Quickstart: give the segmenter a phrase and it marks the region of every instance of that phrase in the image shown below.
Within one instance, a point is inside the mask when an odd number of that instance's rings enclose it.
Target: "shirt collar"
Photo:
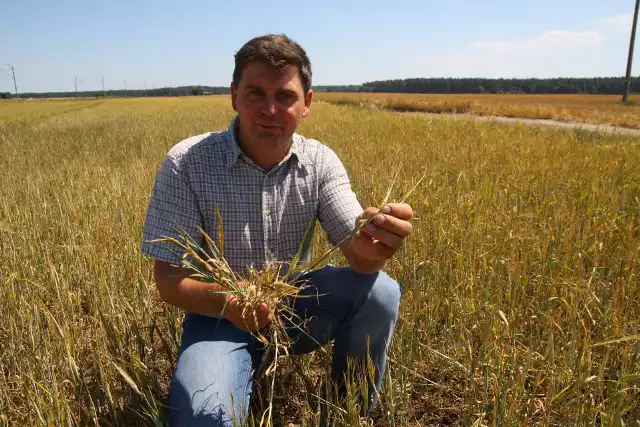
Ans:
[[[226,140],[227,144],[226,151],[225,166],[229,168],[235,164],[242,153],[242,151],[238,142],[236,132],[236,127],[239,119],[237,114],[232,120],[227,131],[227,136]],[[296,133],[294,133],[292,137],[292,144],[288,153],[284,160],[285,161],[293,159],[297,160],[298,165],[303,168],[311,163],[305,150],[304,137]]]

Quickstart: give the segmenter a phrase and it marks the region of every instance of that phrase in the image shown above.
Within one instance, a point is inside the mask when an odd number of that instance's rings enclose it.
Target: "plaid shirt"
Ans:
[[[261,168],[242,152],[236,140],[237,115],[225,131],[194,136],[175,145],[166,156],[158,173],[147,212],[143,235],[142,252],[157,260],[179,265],[178,260],[165,244],[147,242],[165,236],[178,237],[175,227],[179,226],[198,242],[203,242],[197,227],[203,228],[218,244],[218,226],[217,209],[222,219],[225,243],[225,257],[232,269],[240,274],[245,275],[249,266],[260,268],[268,261],[290,261],[298,251],[308,225],[318,219],[333,245],[349,234],[362,208],[351,188],[347,173],[334,151],[316,141],[294,133],[291,148],[286,156],[279,164],[268,170]],[[311,232],[300,260],[308,262]],[[173,251],[182,256],[177,247]]]

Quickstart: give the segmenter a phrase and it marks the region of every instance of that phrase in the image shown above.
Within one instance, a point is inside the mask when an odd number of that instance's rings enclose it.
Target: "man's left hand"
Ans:
[[[391,258],[404,244],[406,238],[412,231],[412,226],[411,221],[413,217],[413,209],[407,204],[392,204],[385,205],[382,213],[375,217],[370,223],[363,227],[355,234],[351,240],[350,245],[353,252],[358,258],[364,261],[383,261]],[[368,207],[356,221],[369,218],[373,216],[378,212],[378,208],[372,207]]]

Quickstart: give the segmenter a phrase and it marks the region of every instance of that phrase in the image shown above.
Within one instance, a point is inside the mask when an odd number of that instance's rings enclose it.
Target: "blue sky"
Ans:
[[[129,88],[158,87],[197,84],[227,86],[231,79],[234,53],[250,38],[269,32],[285,33],[300,43],[308,52],[313,64],[314,84],[354,84],[372,80],[412,77],[471,77],[619,76],[624,75],[634,0],[550,0],[526,1],[508,0],[336,1],[203,1],[68,1],[2,0],[0,32],[0,68],[7,62],[15,67],[20,92],[73,90],[76,75],[80,90],[98,90],[104,76],[106,89],[123,88],[125,79]],[[0,91],[13,91],[13,83],[6,71],[0,71]],[[640,51],[638,47],[634,75],[640,74]]]

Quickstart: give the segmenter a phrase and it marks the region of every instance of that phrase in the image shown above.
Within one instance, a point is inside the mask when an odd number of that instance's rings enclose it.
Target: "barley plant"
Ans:
[[[372,419],[360,420],[353,406],[335,408],[334,425],[424,426],[429,425],[519,426],[523,425],[620,426],[640,425],[640,140],[627,136],[431,118],[318,102],[299,132],[329,144],[344,161],[361,204],[381,206],[391,182],[396,182],[389,200],[408,194],[424,173],[424,178],[407,200],[415,209],[414,234],[385,270],[402,285],[403,298],[380,401]],[[0,168],[3,172],[0,199],[0,425],[164,425],[166,418],[166,393],[181,336],[182,312],[159,302],[152,275],[152,261],[140,254],[143,219],[157,169],[169,148],[184,137],[227,127],[233,115],[228,97],[210,97],[0,102]],[[329,353],[320,351],[308,356],[281,359],[268,396],[257,397],[249,424],[258,425],[270,401],[275,425],[317,426],[317,406]],[[330,250],[319,229],[313,237],[313,260]],[[347,395],[356,395],[361,384],[357,380],[347,386]],[[323,261],[344,263],[337,251]]]

